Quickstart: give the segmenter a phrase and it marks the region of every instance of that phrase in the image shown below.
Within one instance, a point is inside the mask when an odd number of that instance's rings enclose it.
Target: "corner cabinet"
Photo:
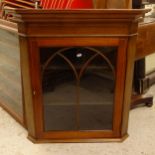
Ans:
[[[18,32],[20,44],[21,69],[22,75],[24,103],[26,124],[30,139],[35,142],[84,142],[119,141],[125,139],[127,136],[128,116],[129,114],[133,72],[138,22],[138,18],[145,10],[18,10],[10,11],[13,15],[13,19],[18,25]]]

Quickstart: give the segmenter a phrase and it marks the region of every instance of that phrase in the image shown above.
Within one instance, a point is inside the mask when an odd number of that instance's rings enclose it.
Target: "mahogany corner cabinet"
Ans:
[[[135,52],[137,34],[138,20],[145,11],[140,9],[136,10],[70,10],[28,10],[17,9],[9,11],[12,15],[11,22],[0,19],[0,35],[1,39],[0,44],[0,102],[1,106],[5,109],[28,130],[28,138],[34,142],[93,142],[116,141],[122,141],[127,137],[128,119],[130,106],[132,87],[132,82]]]

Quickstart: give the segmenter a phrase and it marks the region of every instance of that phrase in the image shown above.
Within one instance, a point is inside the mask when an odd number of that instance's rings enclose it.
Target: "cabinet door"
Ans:
[[[123,99],[123,95],[124,83],[123,79],[125,75],[125,62],[126,64],[125,44],[120,43],[119,39],[110,40],[108,46],[104,39],[99,39],[100,43],[92,42],[85,42],[84,45],[80,46],[80,42],[72,42],[72,44],[68,42],[68,45],[63,46],[62,39],[58,40],[58,44],[52,44],[47,46],[44,41],[38,43],[36,53],[30,53],[32,62],[31,63],[32,68],[36,70],[34,74],[32,69],[32,86],[36,93],[34,97],[34,102],[37,114],[36,114],[36,121],[38,133],[44,138],[59,139],[65,138],[69,139],[74,138],[78,139],[81,138],[88,138],[93,136],[93,138],[114,137],[119,137]]]

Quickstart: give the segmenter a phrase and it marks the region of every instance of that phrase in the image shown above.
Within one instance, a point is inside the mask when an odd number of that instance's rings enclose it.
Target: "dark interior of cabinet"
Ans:
[[[43,97],[44,124],[44,131],[74,130],[112,130],[113,126],[113,119],[114,99],[115,77],[115,73],[117,54],[117,47],[54,47],[50,48],[40,48],[40,59],[41,69],[40,73],[42,78],[41,81]]]

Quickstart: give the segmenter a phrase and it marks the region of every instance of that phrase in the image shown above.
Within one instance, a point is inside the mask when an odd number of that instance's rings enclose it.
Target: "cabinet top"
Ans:
[[[142,17],[148,10],[142,9],[107,9],[85,10],[43,10],[35,9],[37,10],[31,9],[8,9],[6,10],[11,16],[7,18],[12,22],[17,24],[18,34],[23,36],[32,37],[63,37],[83,36],[87,37],[94,36],[109,37],[114,36],[112,37],[126,36],[124,37],[130,36],[137,35],[138,19]]]
[[[129,21],[137,19],[150,10],[148,9],[94,9],[74,10],[51,10],[27,9],[6,9],[5,11],[12,15],[9,19],[10,21],[17,22],[33,22],[31,23],[38,22],[50,22],[63,21],[67,22],[72,21],[81,21],[85,22],[90,21],[94,21],[101,20],[99,21],[108,20],[120,20]]]

